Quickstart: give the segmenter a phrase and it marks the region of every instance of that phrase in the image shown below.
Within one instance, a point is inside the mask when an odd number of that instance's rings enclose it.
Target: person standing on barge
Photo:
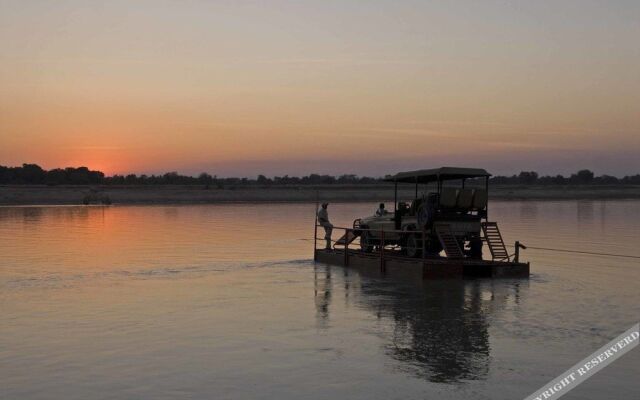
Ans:
[[[321,209],[317,213],[318,223],[323,227],[325,231],[326,249],[331,249],[331,238],[333,226],[329,220],[327,208],[329,203],[325,202],[326,203],[322,203]]]

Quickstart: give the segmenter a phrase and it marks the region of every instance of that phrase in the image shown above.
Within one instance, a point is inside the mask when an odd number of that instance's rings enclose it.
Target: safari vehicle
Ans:
[[[444,249],[448,257],[482,259],[482,249],[483,243],[481,231],[489,226],[487,220],[488,179],[491,175],[485,169],[471,168],[444,167],[440,168],[403,172],[386,178],[386,181],[394,182],[394,210],[384,215],[374,215],[354,220],[354,234],[360,237],[360,246],[362,251],[371,252],[382,244],[399,246],[407,257],[436,256]],[[399,201],[398,196],[398,184],[411,184],[415,186],[415,197],[410,201]],[[421,184],[426,189],[431,189],[418,195]]]

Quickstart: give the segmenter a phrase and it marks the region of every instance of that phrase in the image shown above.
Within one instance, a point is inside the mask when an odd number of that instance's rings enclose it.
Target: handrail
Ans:
[[[344,235],[336,239],[336,235],[328,239],[317,235],[317,227],[324,227],[320,224],[316,224],[316,234],[314,238],[314,254],[318,247],[318,241],[325,242],[326,240],[333,250],[337,248],[334,246],[341,246],[336,250],[344,251],[344,265],[349,265],[349,247],[351,243],[349,241],[349,232],[360,231],[376,232],[375,242],[371,246],[377,249],[368,254],[372,256],[380,258],[380,267],[383,272],[385,268],[385,259],[389,257],[395,257],[395,255],[387,255],[385,249],[390,246],[394,248],[402,247],[393,239],[388,239],[384,236],[390,233],[397,233],[401,234],[416,233],[425,234],[424,230],[420,231],[389,230],[365,228],[357,228],[336,226],[332,227],[334,231],[344,231]],[[421,246],[422,248],[422,260],[427,256],[424,239]],[[515,262],[519,262],[517,252],[509,257],[515,256]],[[360,237],[356,237],[351,241],[360,240]],[[344,237],[344,243],[337,243]],[[518,248],[525,248],[523,245]],[[359,247],[357,243],[355,246]]]
[[[344,235],[337,239],[333,237],[325,240],[322,236],[318,236],[318,228],[324,226],[320,224],[315,224],[314,241],[314,258],[315,256],[315,250],[317,250],[318,241],[325,242],[333,249],[337,246],[341,246],[340,251],[344,251],[344,265],[348,265],[349,261],[349,257],[348,255],[350,242],[349,241],[349,232],[360,231],[375,232],[377,237],[375,238],[376,243],[371,245],[376,247],[377,251],[373,252],[375,256],[380,258],[380,266],[382,272],[385,268],[385,259],[388,257],[385,253],[385,247],[391,246],[397,248],[399,245],[392,240],[390,244],[385,238],[385,234],[403,234],[419,232],[423,234],[425,233],[422,231],[390,230],[365,228],[359,228],[336,226],[331,227],[333,231],[344,231]],[[356,239],[360,240],[361,236],[359,235],[352,240]],[[345,240],[341,243],[337,243],[343,238]]]
[[[333,226],[334,231],[335,230],[364,231],[373,231],[378,232],[383,231],[386,233],[400,233],[419,232],[423,232],[418,230],[414,231],[400,230],[377,229],[365,228],[355,228],[351,227],[347,228],[348,227]],[[322,225],[318,224],[317,223],[316,227],[323,227]]]

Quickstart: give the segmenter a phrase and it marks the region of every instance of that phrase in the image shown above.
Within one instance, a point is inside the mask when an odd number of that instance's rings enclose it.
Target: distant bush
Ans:
[[[47,171],[35,164],[24,164],[20,167],[12,167],[0,166],[0,184],[93,185],[97,184],[112,185],[202,185],[206,188],[214,187],[220,189],[256,185],[264,186],[273,185],[321,185],[344,184],[375,184],[384,182],[382,177],[362,177],[352,174],[346,174],[338,176],[311,174],[303,177],[277,176],[270,178],[262,174],[255,179],[230,177],[222,178],[203,172],[196,177],[192,176],[182,175],[175,171],[169,172],[162,175],[138,175],[134,174],[106,176],[102,172],[90,170],[86,167],[69,167],[62,169],[58,168]],[[521,171],[518,175],[506,176],[494,176],[489,179],[492,184],[513,185],[591,185],[640,184],[640,174],[619,178],[608,175],[596,176],[591,170],[583,169],[567,177],[561,175],[549,176],[540,176],[536,171]]]
[[[46,171],[36,164],[23,164],[22,167],[10,167],[0,166],[0,183],[5,184],[45,184],[49,185],[70,184],[84,185],[87,184],[99,184],[105,182],[105,177],[103,173],[99,171],[92,171],[85,167],[74,168],[56,169]]]

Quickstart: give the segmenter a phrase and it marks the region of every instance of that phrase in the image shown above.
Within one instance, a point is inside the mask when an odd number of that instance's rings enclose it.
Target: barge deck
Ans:
[[[411,279],[415,280],[432,279],[458,279],[470,277],[499,278],[528,278],[530,270],[529,263],[506,261],[478,260],[464,259],[451,259],[443,257],[431,258],[410,258],[388,251],[373,253],[364,253],[358,250],[344,249],[315,249],[314,260],[318,262],[357,269],[367,274]]]

